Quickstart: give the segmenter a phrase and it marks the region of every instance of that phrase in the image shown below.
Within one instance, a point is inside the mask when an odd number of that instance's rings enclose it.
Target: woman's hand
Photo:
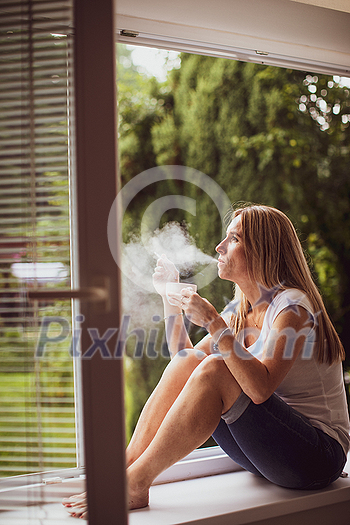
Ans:
[[[184,288],[179,295],[179,305],[184,311],[188,319],[194,324],[205,327],[208,331],[211,324],[216,320],[220,320],[223,322],[221,317],[211,303],[206,299],[201,297],[200,295],[189,288]]]
[[[153,277],[153,284],[156,291],[164,298],[166,295],[166,282],[179,282],[179,273],[177,269],[173,263],[165,256],[167,255],[162,255],[157,261],[157,265],[154,272]]]

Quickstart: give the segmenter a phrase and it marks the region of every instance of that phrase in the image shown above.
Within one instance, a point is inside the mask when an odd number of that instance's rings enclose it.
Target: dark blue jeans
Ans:
[[[274,394],[264,403],[257,405],[250,401],[243,392],[231,409],[224,415],[213,435],[216,442],[230,457],[245,469],[257,475],[261,476],[278,485],[289,488],[298,489],[317,489],[324,488],[339,477],[346,462],[346,458],[342,446],[334,439],[319,429],[312,426],[309,420],[291,407]]]

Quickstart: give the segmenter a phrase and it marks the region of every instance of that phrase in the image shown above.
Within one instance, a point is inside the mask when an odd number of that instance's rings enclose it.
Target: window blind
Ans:
[[[30,303],[26,296],[28,289],[69,286],[70,274],[69,213],[70,124],[72,101],[72,2],[68,0],[0,0],[0,457],[0,477],[11,476],[76,466],[76,453],[73,370],[68,329],[71,322],[71,301],[39,302]],[[43,334],[42,317],[49,319],[43,351],[38,353],[38,340]]]

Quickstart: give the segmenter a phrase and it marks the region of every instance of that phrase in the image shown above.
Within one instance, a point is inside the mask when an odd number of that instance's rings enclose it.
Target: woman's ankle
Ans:
[[[148,506],[149,498],[149,493],[150,483],[146,476],[142,476],[142,472],[139,472],[140,469],[134,468],[132,466],[127,469],[128,502],[129,510],[140,508]]]

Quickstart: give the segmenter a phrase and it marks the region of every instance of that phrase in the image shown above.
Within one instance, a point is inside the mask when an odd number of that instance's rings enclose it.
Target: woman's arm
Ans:
[[[303,307],[287,307],[277,316],[265,345],[261,361],[252,356],[233,336],[223,337],[219,344],[219,348],[229,369],[245,393],[257,404],[264,402],[273,394],[293,365],[303,347],[307,334],[311,327],[309,314]]]
[[[272,395],[291,368],[302,348],[307,334],[311,328],[310,317],[307,311],[301,307],[287,307],[278,315],[273,324],[272,329],[266,343],[261,361],[251,355],[250,351],[245,349],[229,331],[225,322],[210,303],[196,294],[187,294],[185,312],[195,324],[206,325],[215,343],[221,334],[223,334],[220,338],[218,348],[227,366],[242,389],[256,404],[262,403]]]
[[[157,260],[157,265],[153,277],[153,283],[156,290],[162,297],[164,309],[164,316],[166,335],[170,356],[172,357],[182,349],[187,348],[193,348],[193,345],[189,337],[184,323],[182,310],[180,306],[171,305],[168,301],[166,295],[166,282],[179,282],[179,273],[174,264],[164,255]]]

